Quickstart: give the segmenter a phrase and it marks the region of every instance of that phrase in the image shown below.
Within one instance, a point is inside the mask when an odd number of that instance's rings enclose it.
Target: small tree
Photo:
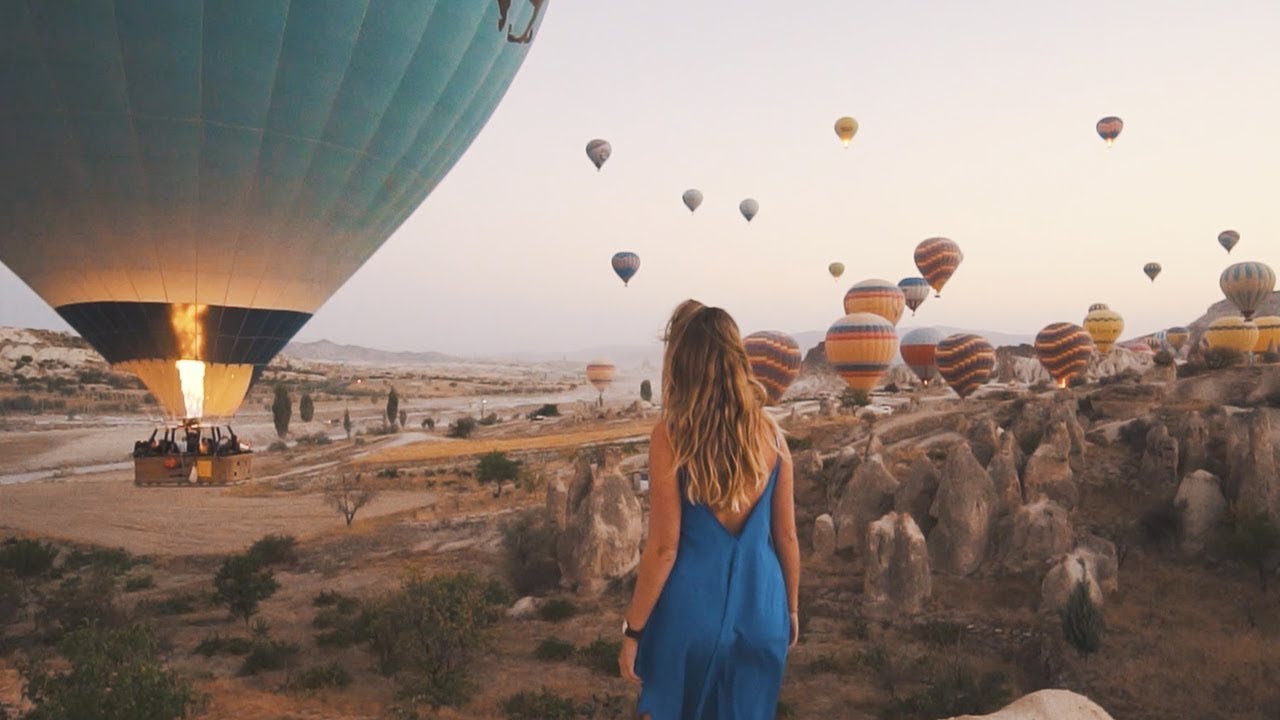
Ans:
[[[300,419],[304,422],[311,422],[314,416],[314,403],[309,393],[304,393],[300,400],[299,407]]]
[[[407,425],[407,415],[408,415],[406,410],[399,410],[399,423],[401,428],[405,428]]]
[[[647,379],[642,381],[640,388],[640,397],[645,402],[651,402],[653,397],[652,392],[651,382]]]
[[[292,399],[287,389],[283,383],[278,383],[275,387],[274,399],[271,406],[274,426],[279,437],[283,438],[287,436],[292,413]]]
[[[260,602],[270,597],[280,588],[271,571],[263,568],[257,559],[247,555],[229,556],[213,580],[218,597],[228,608],[233,616],[243,619],[247,628],[251,619],[258,611]]]
[[[482,456],[477,466],[475,477],[479,483],[495,483],[494,496],[500,497],[503,482],[514,482],[519,474],[520,464],[508,458],[503,452],[493,451]]]
[[[399,398],[396,390],[393,386],[388,395],[386,406],[386,418],[389,425],[395,425],[399,414]]]
[[[347,439],[350,440],[353,426],[351,418],[349,413],[349,409],[344,409],[342,424],[347,436]]]
[[[469,438],[477,426],[477,422],[475,418],[468,416],[457,419],[451,426],[448,435],[452,438],[464,439]]]
[[[377,490],[363,481],[362,474],[357,473],[354,477],[344,474],[338,479],[330,484],[326,491],[326,501],[336,509],[344,518],[348,527],[350,527],[358,511],[374,499]]]
[[[435,424],[434,418],[429,417],[425,417],[421,422],[421,427],[425,430],[434,430]]]
[[[1261,589],[1265,593],[1268,588],[1268,575],[1275,570],[1280,552],[1280,532],[1265,513],[1256,513],[1237,517],[1226,545],[1227,552],[1232,559],[1256,571]]]
[[[1102,615],[1091,599],[1088,585],[1081,580],[1076,586],[1066,604],[1059,612],[1065,639],[1083,656],[1096,652],[1100,647],[1104,624]]]

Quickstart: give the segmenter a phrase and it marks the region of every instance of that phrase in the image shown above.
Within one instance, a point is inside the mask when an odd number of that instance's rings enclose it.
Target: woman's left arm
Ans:
[[[771,531],[775,550],[782,570],[791,622],[791,634],[790,643],[793,647],[798,640],[798,598],[800,567],[800,554],[794,508],[794,468],[789,449],[784,442],[780,448],[780,468],[774,493]]]

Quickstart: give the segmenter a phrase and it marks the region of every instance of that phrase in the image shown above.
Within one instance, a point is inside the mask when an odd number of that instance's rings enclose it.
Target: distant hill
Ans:
[[[387,351],[352,345],[340,344],[325,340],[310,342],[290,342],[283,351],[282,355],[299,360],[318,362],[350,363],[380,365],[417,365],[453,362],[459,358],[436,352]]]

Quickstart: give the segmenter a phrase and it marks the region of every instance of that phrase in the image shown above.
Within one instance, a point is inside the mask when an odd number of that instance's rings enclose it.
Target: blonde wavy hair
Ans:
[[[683,473],[686,495],[691,503],[704,504],[716,510],[728,508],[736,512],[748,505],[768,478],[766,431],[777,437],[778,428],[764,410],[768,398],[765,388],[754,378],[737,324],[723,309],[707,306],[689,299],[676,308],[667,326],[662,387],[663,417],[674,449],[676,470]]]

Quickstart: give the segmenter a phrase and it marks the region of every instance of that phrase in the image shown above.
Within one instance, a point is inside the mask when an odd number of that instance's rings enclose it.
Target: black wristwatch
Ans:
[[[623,628],[623,633],[626,637],[634,639],[638,641],[641,637],[643,633],[643,628],[636,630],[638,629],[631,628],[624,617]]]

